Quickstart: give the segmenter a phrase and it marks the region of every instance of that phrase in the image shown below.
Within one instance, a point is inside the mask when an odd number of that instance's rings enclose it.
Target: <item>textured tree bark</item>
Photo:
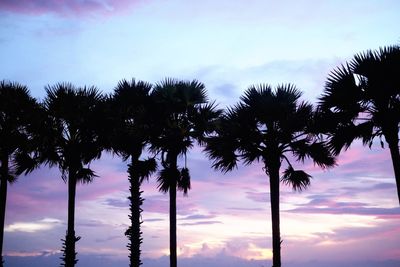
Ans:
[[[3,251],[4,231],[5,220],[6,204],[7,196],[8,178],[7,180],[8,172],[8,156],[7,156],[2,159],[1,160],[1,169],[0,176],[1,174],[0,193],[0,267],[3,267]]]
[[[65,242],[65,267],[74,267],[78,260],[76,259],[75,244],[79,239],[75,237],[75,230],[74,226],[75,220],[75,208],[76,186],[76,182],[75,171],[70,169],[68,177],[68,221],[67,232]]]
[[[278,159],[277,163],[273,164],[268,168],[269,172],[270,180],[270,196],[271,208],[272,230],[272,239],[273,261],[273,267],[281,267],[281,247],[280,224],[280,185],[279,172],[280,164]]]
[[[141,251],[140,247],[142,243],[143,238],[141,236],[141,226],[142,222],[141,217],[141,213],[142,211],[141,206],[143,203],[143,199],[141,196],[142,191],[140,191],[140,181],[138,176],[135,171],[137,164],[137,160],[132,158],[131,163],[128,170],[129,174],[130,190],[130,195],[129,199],[130,201],[130,213],[129,217],[131,224],[129,228],[126,233],[129,239],[130,243],[128,246],[130,253],[129,257],[130,259],[130,267],[138,267],[143,264],[140,259]]]
[[[170,203],[169,211],[170,213],[170,263],[170,267],[177,267],[177,230],[176,223],[177,225],[176,214],[176,203],[177,181],[177,177],[171,177],[172,179],[169,191]],[[178,157],[175,156],[171,157],[171,163],[170,167],[176,169],[177,169],[177,158]]]
[[[388,141],[392,162],[394,170],[395,177],[397,190],[399,204],[400,206],[400,156],[398,144],[398,140],[394,140],[389,143]]]
[[[271,175],[270,180],[270,186],[271,206],[272,228],[272,234],[273,242],[272,240],[273,254],[273,267],[281,267],[281,248],[280,225],[280,219],[279,194],[280,196],[279,189],[279,172],[276,178],[276,175]]]

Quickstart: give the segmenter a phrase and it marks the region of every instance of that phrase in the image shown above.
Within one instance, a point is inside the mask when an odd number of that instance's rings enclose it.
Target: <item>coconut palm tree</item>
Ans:
[[[137,267],[142,264],[140,257],[141,252],[140,247],[142,240],[140,227],[142,223],[141,214],[141,206],[144,200],[141,195],[142,193],[140,187],[143,181],[156,171],[156,162],[154,158],[142,159],[142,153],[149,141],[150,136],[154,135],[154,128],[151,123],[153,115],[151,111],[152,107],[150,92],[152,85],[142,81],[135,81],[134,79],[130,81],[123,80],[119,82],[109,102],[109,108],[111,121],[110,146],[111,150],[118,155],[125,161],[130,160],[128,167],[128,173],[130,185],[130,195],[128,198],[130,202],[130,213],[129,218],[131,223],[125,234],[129,239],[128,247],[130,252],[130,267]]]
[[[43,144],[41,150],[42,156],[47,163],[51,166],[58,166],[62,174],[62,178],[68,185],[68,226],[64,242],[63,249],[62,266],[71,267],[75,265],[78,260],[76,259],[75,244],[80,238],[75,235],[75,206],[76,186],[78,182],[85,183],[90,183],[96,175],[89,165],[93,160],[99,158],[103,149],[104,141],[99,133],[103,124],[103,97],[95,87],[89,87],[77,88],[71,84],[67,83],[60,83],[53,86],[47,86],[46,91],[47,95],[43,104],[47,114],[46,125],[42,130]]]
[[[311,104],[300,101],[301,92],[292,85],[280,85],[273,91],[269,85],[262,84],[257,86],[251,86],[244,94],[237,105],[228,109],[222,117],[216,134],[208,139],[206,149],[209,156],[214,162],[212,166],[225,172],[230,171],[236,167],[239,160],[244,160],[244,164],[250,164],[256,161],[260,161],[264,164],[263,169],[269,178],[270,190],[272,225],[272,231],[273,267],[281,267],[281,253],[280,220],[279,209],[280,181],[292,186],[294,190],[302,190],[309,186],[311,176],[302,170],[295,169],[291,160],[303,162],[307,158],[311,159],[322,168],[333,166],[335,162],[324,142],[318,140],[316,136],[310,132],[309,128],[315,130],[315,126],[311,127],[313,115],[313,108]],[[287,166],[280,178],[282,164]]]
[[[195,80],[191,81],[180,81],[172,79],[167,79],[162,82],[155,85],[152,95],[155,103],[155,112],[159,115],[158,124],[161,128],[160,134],[151,140],[151,150],[161,153],[161,161],[162,169],[159,173],[158,181],[160,191],[165,193],[169,192],[170,204],[169,208],[170,216],[170,267],[177,267],[176,214],[176,196],[177,190],[183,191],[185,196],[191,188],[189,170],[187,166],[186,155],[190,148],[192,148],[195,142],[202,144],[206,135],[214,130],[214,124],[220,113],[216,108],[215,103],[209,103],[207,99],[205,85]],[[185,161],[184,167],[178,167],[178,158],[183,156]]]
[[[3,257],[2,259],[5,216],[6,209],[7,191],[8,183],[13,183],[21,173],[25,172],[25,174],[33,170],[36,164],[34,159],[36,146],[33,129],[39,121],[41,112],[39,104],[31,96],[26,86],[2,80],[0,83],[0,161],[1,165],[0,170],[0,260],[0,266],[3,267]]]
[[[375,51],[370,50],[356,55],[350,62],[337,68],[330,73],[326,83],[324,92],[320,99],[320,108],[322,121],[327,123],[323,126],[330,137],[330,145],[333,152],[338,155],[342,149],[347,149],[355,139],[361,139],[364,145],[371,146],[375,138],[379,138],[382,147],[384,147],[383,137],[388,145],[391,155],[397,187],[398,198],[400,204],[400,161],[398,132],[400,119],[400,78],[399,74],[400,64],[400,46],[388,46]]]

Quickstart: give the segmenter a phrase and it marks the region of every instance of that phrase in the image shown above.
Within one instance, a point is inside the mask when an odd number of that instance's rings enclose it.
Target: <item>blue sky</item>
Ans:
[[[234,104],[245,89],[252,84],[265,83],[272,84],[293,83],[304,92],[304,99],[314,102],[321,93],[328,73],[358,52],[400,42],[400,1],[202,1],[106,0],[22,1],[0,0],[0,78],[27,84],[33,96],[43,99],[45,85],[68,81],[78,86],[95,85],[105,93],[111,92],[119,80],[135,78],[154,83],[168,77],[183,79],[197,79],[206,85],[210,98],[223,107]],[[384,261],[390,266],[397,266],[400,259],[400,230],[398,222],[400,218],[389,152],[376,145],[370,150],[357,143],[339,157],[339,167],[328,171],[319,170],[309,163],[304,166],[314,176],[311,188],[300,194],[282,186],[282,214],[283,262],[296,267],[318,259],[314,266],[345,266],[349,262],[362,262]],[[213,261],[209,266],[222,266],[231,262],[268,266],[271,256],[268,181],[259,165],[244,167],[224,175],[211,169],[211,164],[201,152],[201,148],[195,148],[188,156],[194,186],[187,197],[178,197],[178,252],[182,265],[204,264],[207,258]],[[58,170],[43,167],[10,187],[6,217],[5,254],[10,256],[10,263],[28,259],[32,262],[56,261],[66,227],[67,186],[62,182]],[[91,267],[90,262],[100,257],[104,266],[125,266],[127,261],[126,238],[123,234],[128,222],[126,165],[117,158],[107,154],[92,166],[100,177],[92,184],[79,186],[77,198],[77,233],[83,237],[76,246],[83,265]],[[162,266],[168,251],[168,197],[157,191],[154,179],[144,186],[145,201],[143,219],[144,242],[143,247],[144,266]]]

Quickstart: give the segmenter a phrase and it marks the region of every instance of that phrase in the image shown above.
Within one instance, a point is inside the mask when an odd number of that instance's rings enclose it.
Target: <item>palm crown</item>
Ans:
[[[329,116],[329,119],[335,122],[330,124],[333,128],[328,129],[332,134],[331,144],[334,152],[338,154],[342,148],[348,148],[353,140],[359,138],[366,144],[371,145],[374,138],[376,137],[380,138],[384,135],[386,139],[396,138],[400,119],[400,79],[397,72],[400,67],[400,47],[396,46],[382,48],[378,51],[368,51],[364,53],[357,54],[350,63],[339,67],[330,73],[325,88],[324,93],[320,99],[320,107],[325,116]]]
[[[32,171],[37,163],[33,157],[32,153],[37,154],[37,130],[39,127],[42,111],[38,103],[30,95],[27,87],[16,83],[0,81],[0,157],[7,157],[11,159],[7,181],[13,182],[20,173]]]
[[[241,102],[232,108],[228,109],[222,118],[216,136],[209,138],[206,150],[214,162],[214,167],[225,171],[229,171],[236,167],[239,159],[243,159],[246,164],[250,164],[255,161],[262,161],[265,165],[267,173],[270,166],[280,168],[282,160],[286,161],[288,167],[285,172],[284,180],[291,183],[295,189],[300,189],[309,183],[309,176],[302,172],[294,170],[290,161],[290,154],[297,160],[302,162],[309,157],[322,168],[334,165],[334,159],[330,155],[326,145],[323,141],[318,141],[317,136],[312,134],[313,125],[313,108],[311,104],[300,101],[301,93],[291,84],[278,86],[274,92],[269,85],[251,86],[241,98]]]
[[[326,83],[325,89],[320,101],[320,118],[327,123],[322,123],[324,130],[329,136],[330,149],[337,155],[343,149],[347,149],[355,139],[361,139],[364,145],[372,146],[373,141],[376,137],[380,139],[381,146],[384,147],[383,136],[389,146],[396,179],[399,202],[400,202],[400,157],[398,145],[399,140],[398,136],[400,117],[400,78],[399,74],[400,64],[400,46],[391,46],[382,48],[376,51],[369,51],[355,55],[351,61],[331,72]]]
[[[152,85],[146,82],[133,80],[131,81],[123,80],[119,82],[109,102],[110,104],[110,113],[113,131],[110,135],[112,137],[112,148],[114,152],[126,159],[133,155],[141,154],[144,147],[148,142],[150,137],[149,132],[151,128],[152,115],[151,110],[151,101],[150,92]]]
[[[47,96],[44,103],[48,116],[47,122],[48,126],[46,129],[47,133],[43,135],[47,140],[45,149],[47,162],[51,165],[57,165],[60,169],[65,180],[66,178],[66,172],[72,169],[76,172],[78,180],[84,182],[90,182],[95,174],[88,168],[84,167],[93,160],[100,157],[103,147],[103,141],[100,134],[102,123],[102,109],[101,104],[103,97],[95,87],[76,88],[67,82],[46,88]]]

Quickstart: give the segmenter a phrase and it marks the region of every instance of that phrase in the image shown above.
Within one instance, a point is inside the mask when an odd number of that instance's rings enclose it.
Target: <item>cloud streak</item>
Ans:
[[[43,219],[38,221],[30,222],[17,222],[10,224],[5,227],[5,232],[20,232],[33,233],[41,231],[45,231],[50,230],[62,224],[62,221],[52,218],[45,218]]]
[[[128,8],[135,4],[141,2],[141,0],[135,0],[133,1],[125,0],[62,0],[58,1],[50,0],[33,1],[29,0],[21,0],[17,1],[11,0],[2,0],[0,3],[0,10],[12,13],[16,13],[32,15],[41,15],[50,13],[65,16],[80,16],[95,13],[106,14],[110,14],[117,11],[121,11],[125,8]]]
[[[371,207],[364,203],[358,202],[354,202],[336,201],[329,198],[319,196],[315,196],[312,200],[305,204],[299,204],[297,208],[286,211],[288,212],[301,213],[324,214],[343,214],[364,215],[375,216],[381,218],[400,218],[400,207],[386,208]]]
[[[179,224],[179,225],[184,226],[188,226],[205,225],[216,224],[220,224],[223,222],[219,221],[213,220],[211,221],[200,221],[196,222],[184,223]]]

